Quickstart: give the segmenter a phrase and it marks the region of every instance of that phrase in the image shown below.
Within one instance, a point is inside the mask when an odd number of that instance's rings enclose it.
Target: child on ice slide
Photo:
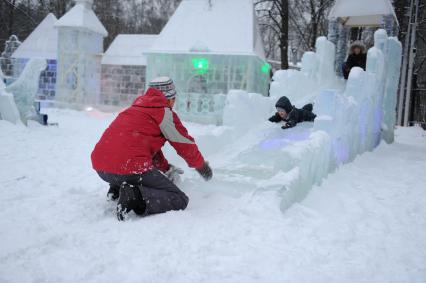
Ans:
[[[269,118],[270,122],[278,123],[282,122],[286,123],[282,127],[282,129],[286,129],[294,127],[298,123],[302,122],[307,121],[313,122],[316,117],[316,115],[312,112],[313,108],[313,104],[307,104],[300,109],[299,109],[292,105],[289,99],[285,96],[282,96],[277,102],[275,106],[277,111],[273,116]]]

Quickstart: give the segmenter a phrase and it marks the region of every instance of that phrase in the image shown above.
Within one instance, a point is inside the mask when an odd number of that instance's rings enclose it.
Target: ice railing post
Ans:
[[[316,52],[318,59],[318,83],[322,86],[326,87],[330,87],[333,83],[335,78],[334,66],[336,54],[335,51],[335,45],[331,42],[325,37],[319,37],[316,41]]]
[[[383,115],[382,138],[388,143],[392,143],[394,140],[394,129],[396,122],[396,115],[397,95],[401,64],[402,52],[402,46],[396,37],[389,37],[388,40],[388,50],[385,57],[385,61],[387,62],[387,73],[385,85],[383,107]]]

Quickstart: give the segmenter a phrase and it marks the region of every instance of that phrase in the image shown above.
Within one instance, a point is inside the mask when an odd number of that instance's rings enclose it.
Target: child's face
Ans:
[[[355,47],[354,50],[355,55],[357,55],[361,53],[361,49],[359,47]]]
[[[283,119],[285,119],[287,117],[287,113],[286,111],[281,109],[277,109],[277,112],[279,116]]]

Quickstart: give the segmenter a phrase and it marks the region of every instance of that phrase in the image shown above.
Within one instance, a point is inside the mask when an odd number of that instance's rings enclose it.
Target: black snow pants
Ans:
[[[154,214],[163,213],[172,210],[184,210],[187,206],[189,199],[179,188],[157,169],[152,170],[141,174],[121,175],[102,172],[97,172],[100,177],[105,181],[110,184],[111,187],[115,186],[118,189],[123,186],[133,186],[138,187],[141,193],[141,197],[140,201],[145,203],[146,207],[145,211],[141,212],[142,211],[135,210],[136,213],[143,216]]]

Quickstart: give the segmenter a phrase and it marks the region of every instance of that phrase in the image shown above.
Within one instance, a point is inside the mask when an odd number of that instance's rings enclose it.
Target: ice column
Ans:
[[[329,41],[328,41],[326,37],[319,37],[316,41],[316,52],[319,63],[318,68],[318,81],[321,86],[325,87],[329,87],[333,84],[335,76],[334,68],[335,52],[335,45]]]
[[[347,41],[349,32],[348,28],[340,24],[339,29],[339,35],[336,52],[335,70],[338,75],[342,76],[342,65],[345,60],[345,59],[347,52]]]
[[[383,110],[382,137],[387,143],[392,143],[394,140],[394,128],[396,121],[396,112],[397,94],[401,63],[402,51],[402,46],[398,39],[394,37],[388,38],[388,51],[386,55],[385,61],[387,62],[387,74],[384,93]]]

